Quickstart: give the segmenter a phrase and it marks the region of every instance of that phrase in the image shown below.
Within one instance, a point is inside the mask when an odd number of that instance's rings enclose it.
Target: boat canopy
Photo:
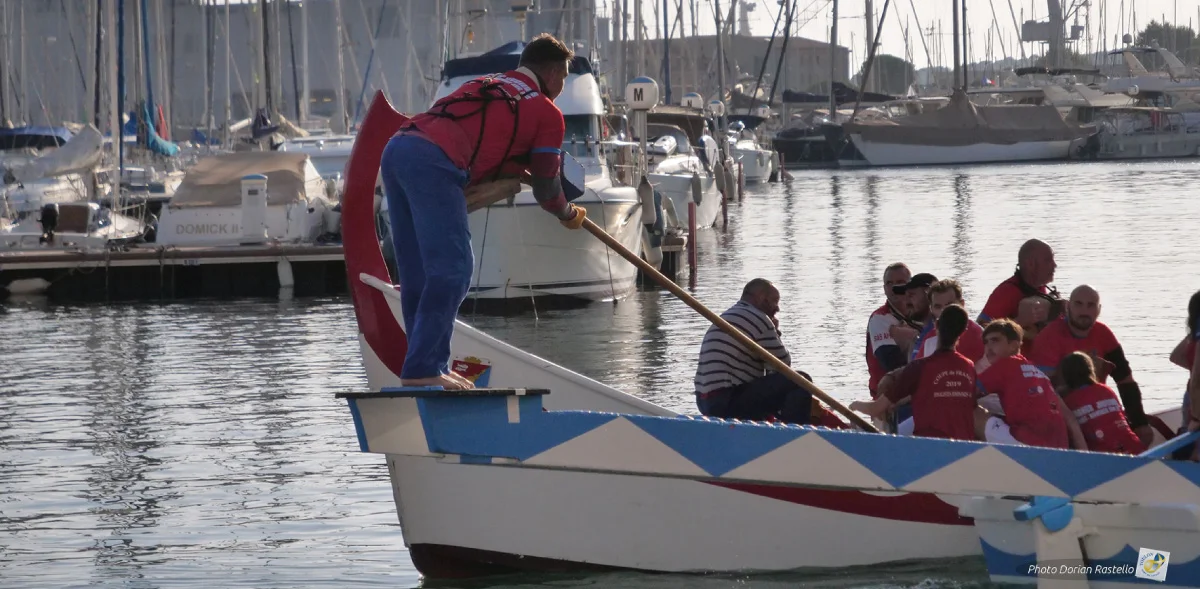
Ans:
[[[269,151],[264,152],[242,152],[212,156],[200,160],[188,171],[170,201],[169,206],[174,209],[198,207],[241,207],[241,184],[243,177],[253,174],[267,175],[268,206],[282,206],[306,200],[307,194],[320,194],[323,189],[323,181],[306,153]]]
[[[454,59],[446,61],[443,67],[442,77],[443,81],[458,77],[469,76],[481,76],[509,71],[517,69],[521,54],[526,44],[521,42],[511,42],[477,56]],[[573,58],[569,67],[569,73],[581,75],[594,73],[590,63],[587,58],[578,55]]]
[[[938,109],[904,117],[844,123],[846,134],[857,134],[867,141],[883,143],[943,146],[959,146],[983,143],[1006,144],[1071,140],[1088,136],[1096,130],[1092,125],[1078,125],[1066,122],[1055,106],[1046,105],[1019,105],[981,106],[971,103],[966,93],[960,90],[955,92],[946,106]]]
[[[43,149],[60,147],[68,142],[73,135],[68,129],[61,127],[37,126],[25,126],[13,128],[0,128],[0,150],[35,149]]]
[[[834,97],[838,104],[853,103],[859,100],[861,94],[861,101],[867,103],[885,102],[899,99],[901,97],[869,92],[861,92],[840,82],[833,82]],[[797,92],[784,89],[782,97],[783,103],[829,103],[829,95],[822,95],[805,92]]]

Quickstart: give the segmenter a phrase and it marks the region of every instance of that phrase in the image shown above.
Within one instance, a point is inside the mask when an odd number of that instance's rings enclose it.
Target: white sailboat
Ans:
[[[979,106],[972,104],[965,93],[958,89],[947,105],[934,111],[900,118],[849,122],[842,125],[846,133],[870,166],[938,165],[1066,159],[1074,147],[1079,145],[1095,132],[1095,127],[1066,122],[1055,107],[1048,105]]]

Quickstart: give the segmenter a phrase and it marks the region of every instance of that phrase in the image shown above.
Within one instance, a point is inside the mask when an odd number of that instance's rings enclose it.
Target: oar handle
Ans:
[[[776,371],[784,375],[822,401],[865,431],[878,433],[877,429],[871,424],[842,404],[828,395],[781,360],[763,348],[751,338],[702,304],[676,284],[589,219],[585,218],[582,226],[603,242],[611,249],[636,266],[662,286],[736,340],[757,355]]]

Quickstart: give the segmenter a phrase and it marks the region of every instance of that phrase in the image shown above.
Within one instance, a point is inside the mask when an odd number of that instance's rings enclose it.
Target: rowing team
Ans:
[[[882,275],[887,302],[868,319],[866,351],[872,401],[851,403],[850,409],[872,416],[893,433],[1022,445],[1137,454],[1159,440],[1179,435],[1157,417],[1145,415],[1137,382],[1116,336],[1098,319],[1101,308],[1098,291],[1086,285],[1076,288],[1065,302],[1050,287],[1056,267],[1051,247],[1032,239],[1020,248],[1017,271],[994,290],[976,321],[968,319],[959,283],[925,274],[913,275],[904,264],[891,264]],[[715,325],[704,336],[695,380],[697,400],[701,413],[716,417],[761,420],[766,419],[839,427],[848,426],[813,402],[810,393],[779,373],[770,371],[762,359]],[[745,286],[741,299],[721,317],[753,339],[760,347],[790,366],[790,354],[780,339],[778,290],[768,281],[756,278]],[[1190,370],[1199,367],[1200,293],[1195,294],[1189,306],[1189,334],[1172,355],[1172,361]],[[1188,404],[1193,394],[1184,397],[1184,431],[1200,430],[1200,408]],[[1105,384],[1110,376],[1117,385],[1116,393]]]
[[[1144,413],[1139,386],[1114,332],[1097,319],[1101,308],[1099,292],[1087,285],[1076,287],[1065,302],[1049,286],[1056,268],[1051,247],[1033,239],[1020,248],[1017,271],[994,290],[976,321],[970,321],[965,311],[961,286],[954,280],[938,280],[930,274],[911,275],[905,264],[889,265],[883,276],[887,302],[868,320],[867,353],[872,401],[851,403],[851,408],[888,423],[890,431],[902,434],[1130,454],[1141,453],[1159,437],[1166,440],[1176,435],[1161,419]],[[1195,329],[1200,297],[1198,292],[1190,306],[1190,336],[1180,343],[1171,360],[1191,370],[1200,332]],[[1184,429],[1200,428],[1199,413],[1184,399]],[[1105,384],[1110,376],[1116,382],[1116,393]]]

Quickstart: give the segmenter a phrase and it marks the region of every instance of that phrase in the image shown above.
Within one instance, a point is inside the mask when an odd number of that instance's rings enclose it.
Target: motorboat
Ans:
[[[776,155],[772,150],[761,147],[755,131],[766,121],[765,117],[743,114],[727,115],[729,130],[729,153],[735,164],[741,167],[740,172],[746,184],[767,182],[777,171]]]
[[[647,151],[646,155],[647,177],[654,189],[670,200],[675,214],[679,219],[687,219],[688,203],[696,202],[696,226],[701,229],[714,227],[721,208],[721,198],[733,198],[722,187],[725,176],[733,170],[729,162],[721,162],[719,146],[708,130],[708,119],[700,109],[681,106],[657,105],[646,114]]]
[[[333,240],[340,232],[339,204],[328,197],[326,185],[307,154],[275,151],[250,151],[216,155],[200,159],[187,173],[159,217],[156,242],[162,245],[185,246],[222,246],[249,243],[313,243]],[[253,196],[245,189],[245,181],[252,176],[265,180],[265,190],[259,188]]]
[[[97,199],[102,195],[92,193],[96,186],[91,185],[90,178],[102,155],[103,137],[93,126],[87,125],[74,132],[64,127],[22,127],[0,130],[0,172],[3,176],[3,184],[0,188],[0,215],[17,221],[38,213],[44,205],[60,203],[86,203],[90,198]]]
[[[59,249],[79,249],[104,248],[114,245],[141,242],[149,230],[141,220],[105,208],[94,202],[70,202],[66,203],[50,203],[43,205],[39,215],[28,215],[14,224],[0,225],[0,250]]]
[[[335,199],[339,199],[344,187],[343,173],[354,141],[354,135],[317,135],[286,140],[277,151],[303,153],[308,154],[312,163],[331,190]]]
[[[986,562],[993,578],[1038,582],[1038,573],[1012,572],[1019,564],[1086,557],[1125,564],[1129,545],[1171,555],[1169,586],[1200,587],[1200,465],[1140,457],[907,437],[799,426],[686,417],[525,352],[459,322],[452,337],[452,369],[472,381],[478,390],[456,391],[398,389],[406,348],[399,292],[391,282],[373,228],[372,192],[386,134],[367,134],[388,114],[372,106],[348,167],[345,218],[346,261],[369,392],[344,393],[361,451],[384,455],[408,556],[421,574],[430,579],[537,570],[563,571],[622,570],[685,573],[766,573],[960,557]],[[1179,425],[1179,411],[1159,414],[1172,427]]]
[[[1111,159],[1178,158],[1200,156],[1200,112],[1181,112],[1171,109],[1152,107],[1129,107],[1108,108],[1095,113],[1095,123],[1100,131],[1087,143],[1078,149],[1077,156],[1082,158]]]
[[[935,110],[905,117],[868,121],[846,122],[843,130],[870,166],[943,165],[1000,162],[1015,162],[1066,159],[1073,148],[1081,144],[1096,131],[1094,126],[1066,121],[1055,107],[1048,105],[1024,105],[980,106],[972,104],[965,93],[959,90],[952,95],[948,104]]]
[[[554,299],[566,303],[624,298],[636,289],[637,268],[610,251],[587,232],[565,230],[553,216],[541,209],[528,186],[522,186],[522,190],[508,201],[502,201],[468,215],[475,266],[468,298],[504,306],[525,304],[535,298]],[[634,187],[616,183],[610,173],[601,144],[604,109],[595,72],[589,59],[577,55],[571,62],[563,92],[554,100],[564,117],[566,128],[562,150],[583,165],[586,177],[584,194],[572,202],[586,210],[586,215],[632,250],[641,252],[644,228],[641,219],[641,202]],[[434,98],[435,102],[475,77],[517,69],[523,44],[514,42],[477,56],[446,61],[443,76]]]

